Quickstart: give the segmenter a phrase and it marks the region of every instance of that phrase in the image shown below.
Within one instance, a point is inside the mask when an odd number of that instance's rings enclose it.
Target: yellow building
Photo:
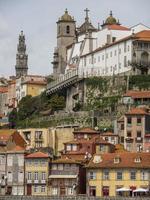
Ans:
[[[54,150],[54,154],[57,156],[61,155],[60,154],[60,151],[63,150],[64,146],[64,143],[69,141],[73,139],[74,137],[73,135],[74,127],[68,126],[66,127],[47,128],[37,128],[19,129],[18,131],[25,140],[27,143],[27,149],[36,148],[46,147],[50,147]]]
[[[49,155],[41,152],[37,152],[30,154],[25,157],[25,175],[26,173],[25,182],[25,194],[28,195],[48,195],[48,184],[49,166],[50,159]]]
[[[99,154],[95,154],[89,163],[86,167],[87,185],[87,191],[86,193],[90,196],[109,196],[111,197],[120,195],[123,196],[134,196],[140,194],[136,192],[135,191],[134,193],[135,189],[140,190],[140,188],[146,189],[145,190],[145,191],[149,190],[150,182],[150,153],[133,153],[126,152],[122,153],[113,153]]]

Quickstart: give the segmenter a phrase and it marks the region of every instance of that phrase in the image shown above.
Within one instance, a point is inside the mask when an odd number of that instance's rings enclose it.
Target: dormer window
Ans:
[[[66,146],[66,150],[69,151],[71,151],[71,145],[70,144]]]
[[[141,163],[141,157],[138,157],[134,159],[134,162],[137,163]]]
[[[117,157],[114,158],[114,163],[116,164],[121,162],[121,158],[117,156]]]

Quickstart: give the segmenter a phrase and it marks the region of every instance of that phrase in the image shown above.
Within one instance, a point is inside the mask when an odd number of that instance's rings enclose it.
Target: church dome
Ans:
[[[64,15],[61,16],[60,20],[63,21],[74,21],[74,18],[70,15],[68,14],[68,10],[66,8]]]
[[[118,23],[115,17],[114,18],[111,10],[110,12],[110,16],[108,17],[107,18],[105,22],[105,26],[106,25],[118,24]]]

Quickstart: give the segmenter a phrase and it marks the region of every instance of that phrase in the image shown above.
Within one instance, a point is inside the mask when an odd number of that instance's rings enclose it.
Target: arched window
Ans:
[[[148,59],[149,55],[146,51],[142,53],[141,56],[141,63],[147,65],[148,63]]]
[[[70,32],[70,26],[68,26],[70,25],[66,26],[66,33],[69,34]]]

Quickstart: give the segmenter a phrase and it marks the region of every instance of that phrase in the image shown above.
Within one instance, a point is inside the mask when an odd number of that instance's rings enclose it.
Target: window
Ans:
[[[90,171],[89,174],[89,179],[96,179],[96,173],[92,171]]]
[[[37,193],[38,191],[38,186],[36,185],[34,185],[34,192]]]
[[[123,176],[121,171],[118,171],[117,174],[117,180],[122,180]]]
[[[128,57],[124,56],[124,67],[128,66],[127,65],[127,58]]]
[[[104,171],[103,174],[103,179],[105,180],[109,180],[109,171]]]
[[[117,51],[115,49],[114,53],[115,57],[117,55]]]
[[[119,49],[119,54],[121,54],[121,49]]]
[[[130,126],[131,126],[132,121],[130,116],[129,118],[128,116],[127,121],[127,125]]]
[[[38,172],[34,172],[34,180],[38,180]]]
[[[35,139],[42,139],[42,131],[35,131]]]
[[[132,180],[136,180],[136,172],[135,171],[131,171],[130,174],[130,179]]]
[[[52,189],[52,195],[58,195],[58,188],[54,187]]]
[[[13,162],[13,157],[12,156],[8,156],[7,163],[8,166],[12,166]]]
[[[124,124],[121,124],[121,130],[124,130]]]
[[[71,145],[67,145],[66,148],[67,151],[71,151]]]
[[[24,175],[22,171],[20,172],[18,172],[18,180],[19,182],[23,182]]]
[[[52,164],[52,170],[57,170],[57,164]]]
[[[66,33],[69,34],[70,32],[70,26],[66,26]]]
[[[148,171],[141,171],[141,180],[149,180],[149,175]]]
[[[132,135],[131,136],[131,131],[127,131],[127,137],[131,137]]]
[[[90,186],[89,189],[89,195],[92,196],[96,196],[96,186]]]
[[[58,170],[63,170],[63,164],[58,164]]]
[[[32,175],[31,172],[27,172],[27,180],[31,180],[32,179]]]
[[[141,138],[141,131],[137,131],[137,138]]]
[[[112,50],[110,53],[110,57],[112,57]]]
[[[124,136],[121,136],[121,143],[124,143]]]
[[[128,44],[128,52],[130,50],[130,46]]]
[[[86,57],[84,57],[84,66],[86,66]]]
[[[73,188],[72,187],[68,187],[67,190],[68,195],[73,195]]]
[[[42,185],[41,188],[41,192],[45,192],[45,185]]]
[[[124,42],[124,52],[126,52],[126,46],[127,48],[126,42]]]
[[[12,173],[10,172],[8,172],[8,182],[12,182]]]
[[[42,172],[42,180],[45,180],[46,178],[46,172]]]
[[[20,166],[24,166],[24,157],[22,156],[20,156],[18,160],[18,165]]]
[[[112,37],[112,42],[115,42],[116,41],[116,37]]]
[[[137,119],[137,125],[141,125],[141,118],[139,116]]]
[[[77,151],[77,146],[78,145],[74,144],[72,146],[72,151]]]

